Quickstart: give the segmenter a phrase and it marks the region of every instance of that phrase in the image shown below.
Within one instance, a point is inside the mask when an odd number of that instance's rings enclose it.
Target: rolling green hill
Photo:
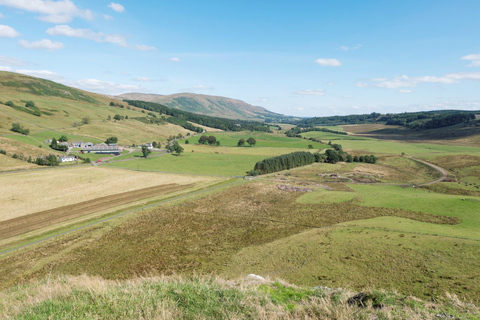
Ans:
[[[128,93],[117,96],[123,99],[132,100],[139,100],[158,103],[165,105],[172,108],[204,115],[234,119],[255,120],[261,120],[289,118],[283,115],[272,112],[262,107],[254,106],[240,100],[217,96],[213,96],[190,93],[181,93],[169,95],[146,94],[138,93]]]
[[[75,139],[85,139],[93,141],[103,141],[110,136],[117,136],[122,144],[143,143],[155,140],[165,140],[171,135],[186,134],[190,131],[174,124],[158,121],[157,115],[103,95],[88,92],[73,88],[51,81],[11,72],[0,72],[0,135],[9,139],[14,138],[20,135],[11,131],[12,123],[19,123],[30,131],[29,137],[37,137],[40,142],[32,140],[30,144],[37,146],[47,138],[55,137],[65,134]],[[114,115],[119,115],[120,120],[115,120]]]

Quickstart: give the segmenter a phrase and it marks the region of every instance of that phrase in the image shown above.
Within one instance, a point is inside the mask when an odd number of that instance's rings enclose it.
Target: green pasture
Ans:
[[[252,136],[256,141],[256,146],[251,148],[265,147],[284,148],[297,148],[308,149],[308,145],[312,145],[314,149],[319,149],[326,148],[329,146],[304,139],[292,138],[287,137],[283,134],[279,133],[246,132],[218,132],[220,133],[213,132],[204,134],[208,136],[212,135],[216,137],[218,142],[220,140],[220,146],[237,147],[237,143],[241,138],[246,140]],[[191,144],[198,144],[198,140],[201,136],[197,136],[192,138],[187,138]],[[245,148],[249,148],[248,143],[245,143]]]
[[[317,138],[325,142],[336,140],[373,140],[375,139],[365,137],[346,135],[337,134],[328,132],[316,131],[313,131],[309,132],[301,133],[302,137],[311,138]],[[332,128],[331,130],[341,131],[336,128]]]
[[[266,158],[263,156],[241,155],[217,154],[190,152],[185,152],[180,156],[168,154],[161,156],[122,162],[117,162],[106,164],[108,166],[137,170],[186,173],[193,174],[200,174],[220,176],[243,176],[248,171],[252,170],[256,162]]]
[[[355,198],[357,194],[353,192],[339,191],[330,191],[326,189],[320,189],[313,192],[306,193],[298,198],[297,197],[297,202],[304,204],[319,203],[325,204],[328,203],[338,203],[350,201]]]
[[[43,139],[39,139],[32,136],[19,135],[15,135],[13,134],[11,135],[6,135],[5,137],[13,140],[27,144],[38,147],[40,145],[42,145],[42,147],[48,147],[48,145],[44,143]]]
[[[417,188],[411,187],[390,186],[384,185],[365,185],[353,184],[349,187],[356,192],[362,206],[372,207],[397,208],[411,211],[428,213],[438,215],[455,217],[459,219],[459,224],[453,225],[441,225],[422,222],[391,217],[383,217],[366,220],[351,222],[349,224],[403,231],[404,232],[414,232],[471,239],[480,240],[480,197],[440,194]]]
[[[67,136],[68,140],[69,144],[70,143],[74,141],[79,141],[97,143],[105,142],[96,138],[88,137],[79,135],[75,135],[67,133],[50,130],[47,130],[43,131],[37,132],[31,135],[34,137],[37,137],[44,140],[48,140],[53,138],[54,136],[57,140],[63,135]]]

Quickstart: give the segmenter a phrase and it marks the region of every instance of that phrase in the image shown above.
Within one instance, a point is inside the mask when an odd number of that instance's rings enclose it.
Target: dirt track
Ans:
[[[172,184],[151,187],[133,191],[121,193],[109,196],[102,197],[88,201],[78,203],[53,209],[47,210],[16,218],[0,222],[0,239],[4,239],[49,226],[62,222],[111,208],[120,206],[135,201],[154,197],[160,195],[173,192],[191,187],[195,184],[184,185]]]
[[[425,183],[419,184],[419,186],[426,186],[430,185],[444,181],[447,177],[448,176],[448,172],[444,169],[440,167],[425,161],[414,158],[412,156],[409,158],[415,161],[420,162],[440,172],[442,176],[434,181],[429,182]]]

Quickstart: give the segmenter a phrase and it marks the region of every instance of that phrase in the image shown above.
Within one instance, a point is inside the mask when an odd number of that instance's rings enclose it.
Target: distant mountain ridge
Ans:
[[[287,116],[272,112],[262,107],[251,105],[243,101],[226,97],[189,93],[181,93],[169,95],[134,93],[125,93],[117,96],[118,98],[132,100],[142,100],[142,101],[159,103],[169,107],[181,110],[204,115],[233,119],[250,120],[263,120],[275,118],[283,118]]]

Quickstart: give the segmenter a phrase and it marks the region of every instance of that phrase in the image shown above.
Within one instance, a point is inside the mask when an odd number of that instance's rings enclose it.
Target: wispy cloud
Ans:
[[[342,64],[339,60],[335,59],[321,59],[323,58],[315,60],[315,63],[321,66],[341,66]]]
[[[304,90],[299,90],[295,92],[296,94],[303,95],[308,95],[323,96],[326,94],[325,90],[321,89],[316,89],[314,90],[308,89]]]
[[[180,59],[176,57],[173,57],[169,59],[169,61],[174,62],[180,62]]]
[[[1,12],[0,14],[0,19],[6,18],[5,17]]]
[[[214,90],[214,87],[201,85],[197,85],[190,88],[185,88],[180,90],[184,91],[188,91],[186,92],[193,91],[210,90]]]
[[[9,57],[5,56],[0,56],[0,63],[1,65],[14,66],[23,66],[27,65],[27,63],[16,58]]]
[[[108,6],[110,8],[115,11],[119,13],[121,13],[125,11],[125,7],[122,5],[118,3],[111,2]]]
[[[348,99],[352,98],[352,95],[348,95],[346,94],[341,96],[343,97],[341,98]]]
[[[463,60],[473,61],[467,66],[472,67],[479,67],[480,65],[480,54],[471,54],[461,57],[462,61]]]
[[[47,34],[55,36],[65,36],[70,37],[81,38],[95,41],[101,43],[110,43],[125,47],[128,45],[124,36],[116,34],[105,34],[101,32],[95,32],[90,29],[74,29],[67,25],[58,25],[47,29]]]
[[[14,38],[20,36],[21,34],[13,28],[9,26],[5,25],[0,25],[0,38]]]
[[[147,82],[153,82],[156,80],[146,77],[137,77],[133,79],[134,81]]]
[[[412,90],[404,89],[401,89],[397,90],[397,92],[407,94],[409,94],[413,92]]]
[[[19,40],[18,43],[22,48],[29,49],[41,49],[45,50],[52,51],[58,50],[64,48],[64,44],[60,42],[52,42],[51,40],[47,39],[44,39],[40,40],[31,42],[24,40]]]
[[[91,21],[94,17],[92,11],[79,9],[71,0],[61,0],[57,1],[47,0],[0,0],[0,5],[25,11],[40,14],[39,19],[45,22],[56,23],[67,23],[72,21],[74,17],[80,17]]]
[[[356,50],[362,47],[361,43],[356,45],[352,47],[346,46],[341,46],[340,48],[345,51],[352,50]]]
[[[114,20],[115,19],[111,16],[106,14],[102,16],[104,17],[103,18],[108,21]]]
[[[136,85],[120,84],[108,81],[103,81],[95,79],[83,79],[71,84],[73,86],[86,90],[108,94],[117,94],[126,92],[131,91],[145,91],[141,87]]]
[[[392,79],[378,78],[371,79],[369,83],[365,82],[359,82],[355,85],[358,87],[376,87],[392,89],[415,87],[419,84],[424,83],[451,84],[460,82],[462,80],[480,80],[480,72],[462,72],[458,73],[450,73],[439,77],[435,76],[426,76],[410,77],[406,75],[396,76]]]
[[[15,72],[32,76],[50,80],[59,81],[64,79],[63,77],[54,72],[47,70],[16,70]]]
[[[139,51],[149,51],[156,50],[156,48],[152,46],[142,45],[136,45],[136,49]]]

